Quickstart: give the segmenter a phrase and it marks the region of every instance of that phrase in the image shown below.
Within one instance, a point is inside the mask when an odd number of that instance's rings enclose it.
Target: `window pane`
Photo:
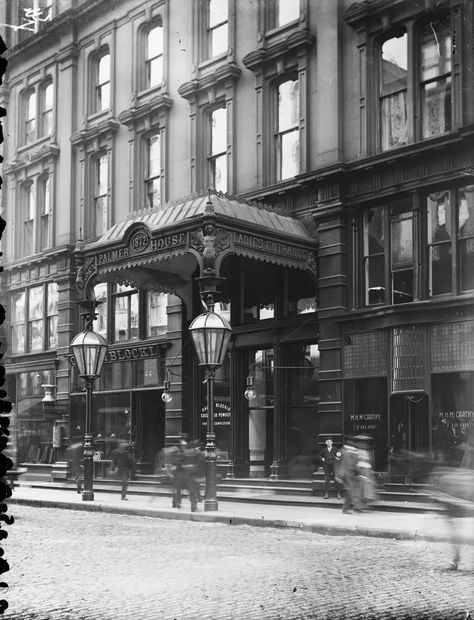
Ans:
[[[52,125],[53,115],[51,109],[43,114],[43,135],[46,136],[51,134],[52,130]]]
[[[446,79],[438,80],[424,85],[422,91],[422,113],[423,117],[422,128],[423,139],[444,133],[451,129],[451,78]]]
[[[382,44],[382,61],[381,80],[382,94],[389,93],[406,89],[407,85],[407,35],[406,32],[403,36],[389,39]]]
[[[133,293],[130,298],[130,326],[131,330],[130,337],[131,339],[138,338],[139,334],[139,310],[138,293]]]
[[[121,298],[116,298],[114,301],[114,324],[115,322],[114,339],[115,341],[119,341],[128,340],[129,336],[128,331],[128,305],[129,297],[123,297]]]
[[[451,214],[450,197],[449,192],[443,192],[428,196],[428,243],[446,241],[451,239]]]
[[[299,86],[298,81],[288,81],[280,84],[278,91],[278,131],[281,132],[292,128],[298,125],[299,105]]]
[[[30,220],[25,223],[24,228],[24,233],[23,244],[24,242],[23,250],[25,255],[33,254],[35,250],[34,241],[34,220]]]
[[[162,83],[163,75],[163,62],[162,55],[152,60],[148,61],[147,66],[147,71],[148,87],[152,87],[158,85]]]
[[[227,23],[223,25],[216,28],[212,31],[211,40],[211,57],[221,54],[225,53],[228,48],[228,27]]]
[[[50,177],[48,176],[43,182],[42,194],[43,202],[41,212],[42,214],[47,215],[49,214],[51,209],[50,200]]]
[[[108,202],[107,197],[100,197],[95,199],[95,211],[94,236],[100,236],[107,230],[108,226]]]
[[[35,140],[36,136],[36,121],[37,120],[34,119],[27,121],[25,125],[25,138],[28,143],[32,142]]]
[[[48,338],[49,336],[48,345],[48,349],[53,349],[57,348],[58,344],[58,332],[57,334],[58,316],[53,316],[48,318]]]
[[[12,335],[12,353],[23,353],[25,350],[25,324],[21,325],[17,325],[13,326],[11,331]]]
[[[26,116],[26,120],[31,120],[36,118],[36,93],[32,93],[27,96]]]
[[[12,324],[20,323],[24,323],[25,319],[25,292],[23,291],[19,293],[13,293],[11,296],[11,320]]]
[[[108,291],[106,283],[100,283],[94,286],[94,296],[97,301],[102,300],[103,302],[96,309],[97,318],[94,323],[94,330],[105,338],[107,339],[107,295]]]
[[[29,334],[28,351],[38,351],[43,349],[43,343],[44,333],[43,320],[37,320],[29,323]]]
[[[368,255],[384,253],[384,217],[385,211],[381,208],[377,209],[372,209],[367,212],[366,217],[366,232],[365,247],[364,251],[366,255]]]
[[[159,178],[148,182],[147,184],[148,192],[148,204],[150,208],[158,208],[161,204],[161,181]]]
[[[107,54],[100,58],[98,68],[98,84],[101,85],[107,82],[109,82],[110,78],[110,56]]]
[[[367,302],[369,305],[381,303],[384,303],[385,299],[385,259],[383,253],[382,255],[370,257],[367,260]]]
[[[223,155],[210,160],[210,181],[211,187],[218,191],[225,193],[227,192],[227,155]]]
[[[421,77],[422,81],[430,80],[438,76],[451,72],[451,41],[449,21],[446,20],[438,22],[431,22],[425,26],[422,32],[421,67]]]
[[[108,83],[103,85],[99,87],[99,92],[98,111],[100,111],[108,109],[110,105],[110,84]]]
[[[413,264],[413,245],[412,222],[412,214],[397,215],[392,217],[392,269],[402,269],[411,268]]]
[[[209,27],[211,28],[218,24],[222,22],[227,21],[228,17],[228,0],[209,0]]]
[[[287,179],[299,173],[299,131],[295,130],[282,135],[281,140],[281,179]]]
[[[400,92],[393,95],[383,98],[381,104],[381,135],[382,149],[387,150],[402,145],[407,144],[407,120],[406,97],[406,92]]]
[[[460,239],[459,245],[460,261],[461,290],[474,290],[474,187],[470,187],[459,192],[458,197],[458,232]]]
[[[28,313],[28,318],[29,320],[41,318],[43,317],[43,286],[28,289],[28,302],[29,306]]]
[[[211,115],[211,155],[215,155],[226,151],[227,145],[227,112],[226,108],[220,108],[213,111]]]
[[[97,171],[98,173],[98,195],[102,196],[107,194],[108,184],[108,159],[106,155],[104,155],[99,158]]]
[[[34,220],[35,216],[36,208],[36,204],[34,186],[31,182],[26,189],[26,207],[25,220]]]
[[[163,48],[163,31],[162,27],[156,27],[149,31],[147,38],[147,52],[146,59],[149,60],[158,56],[162,54]]]
[[[168,317],[167,316],[167,294],[155,292],[148,292],[147,317],[147,335],[152,336],[164,334],[167,332]]]
[[[57,308],[58,296],[57,283],[49,283],[47,289],[47,315],[49,316],[56,315],[58,311]]]
[[[151,177],[159,176],[161,171],[160,156],[160,138],[158,134],[149,138],[148,143],[148,176]]]
[[[53,108],[53,92],[54,94],[53,84],[49,84],[44,90],[43,111],[50,110]]]
[[[294,20],[299,19],[299,0],[278,0],[278,9],[277,25],[280,26]]]

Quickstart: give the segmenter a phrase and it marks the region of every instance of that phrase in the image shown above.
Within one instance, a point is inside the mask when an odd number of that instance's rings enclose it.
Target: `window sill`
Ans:
[[[223,64],[225,62],[232,62],[233,58],[233,54],[229,50],[213,57],[203,60],[198,64],[198,71],[206,71],[211,68],[215,66]]]
[[[147,88],[137,91],[136,95],[136,99],[139,100],[145,99],[152,96],[160,93],[163,89],[163,81],[161,84],[151,87]]]
[[[270,29],[265,32],[265,39],[275,38],[279,36],[287,36],[288,32],[293,30],[297,28],[300,22],[299,18],[291,21],[280,26],[270,28]]]
[[[34,149],[40,146],[49,142],[53,143],[52,134],[48,134],[37,139],[35,141],[23,144],[17,148],[17,154],[20,155],[24,153]]]
[[[107,116],[111,114],[111,110],[110,106],[107,110],[105,110],[98,112],[94,112],[89,114],[86,119],[87,123],[92,122],[97,122],[95,121],[100,120],[103,118],[107,118]]]

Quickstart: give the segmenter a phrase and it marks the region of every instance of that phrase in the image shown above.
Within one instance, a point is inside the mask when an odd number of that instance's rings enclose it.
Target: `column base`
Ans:
[[[274,480],[285,479],[289,477],[288,462],[285,460],[272,461],[273,462],[270,468],[270,480]]]

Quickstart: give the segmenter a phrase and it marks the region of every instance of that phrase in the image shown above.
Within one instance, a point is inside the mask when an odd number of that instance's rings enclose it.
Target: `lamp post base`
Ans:
[[[85,501],[93,501],[94,499],[94,493],[91,491],[83,491],[82,496],[82,500]]]
[[[213,499],[206,500],[205,498],[204,503],[204,510],[207,511],[218,511],[218,504],[217,500]]]

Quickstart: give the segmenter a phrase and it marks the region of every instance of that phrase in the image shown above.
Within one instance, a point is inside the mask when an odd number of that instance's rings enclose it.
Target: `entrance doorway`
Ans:
[[[391,447],[394,454],[402,451],[425,452],[430,451],[430,424],[428,402],[427,394],[404,394],[392,396],[390,409]]]
[[[268,477],[273,459],[273,421],[274,399],[274,349],[263,349],[249,352],[249,365],[253,372],[255,396],[249,400],[249,476],[257,478],[262,477]]]
[[[147,390],[133,393],[132,404],[132,410],[136,414],[132,417],[133,433],[135,440],[136,465],[137,473],[142,474],[150,474],[154,472],[157,456],[160,450],[164,447],[165,439],[165,411],[164,404],[161,398],[161,392],[157,390]]]

